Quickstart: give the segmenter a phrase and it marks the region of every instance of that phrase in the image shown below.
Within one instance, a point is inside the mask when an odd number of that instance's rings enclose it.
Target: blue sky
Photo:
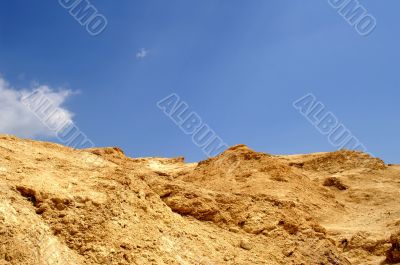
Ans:
[[[183,133],[156,105],[157,101],[175,92],[229,145],[244,143],[259,151],[277,154],[304,153],[335,150],[328,140],[292,106],[292,102],[308,93],[312,93],[375,155],[391,163],[399,163],[400,126],[397,121],[400,114],[399,95],[400,75],[398,74],[400,41],[398,25],[399,1],[359,1],[376,20],[377,27],[369,36],[362,36],[326,1],[255,0],[251,1],[220,0],[186,1],[125,0],[115,1],[90,1],[109,22],[103,33],[91,36],[56,0],[29,1],[23,0],[2,0],[0,4],[0,74],[8,83],[8,89],[19,91],[30,89],[38,84],[48,86],[52,91],[65,90],[80,91],[68,96],[62,107],[74,114],[73,121],[97,146],[119,146],[132,157],[153,156],[172,157],[182,155],[189,161],[197,161],[205,158],[202,150],[193,143],[190,136]],[[36,138],[57,141],[57,139],[38,133]],[[25,131],[35,127],[30,122]],[[0,133],[9,133],[7,128]]]

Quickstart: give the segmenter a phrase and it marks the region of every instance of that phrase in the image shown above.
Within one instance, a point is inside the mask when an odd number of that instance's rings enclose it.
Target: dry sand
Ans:
[[[400,264],[400,165],[389,165],[364,153],[344,150],[330,153],[280,156],[256,152],[243,145],[234,146],[218,156],[198,163],[185,163],[183,158],[129,158],[118,148],[105,148],[78,150],[51,143],[19,139],[13,136],[1,135],[0,141],[0,264],[182,264],[368,264]]]

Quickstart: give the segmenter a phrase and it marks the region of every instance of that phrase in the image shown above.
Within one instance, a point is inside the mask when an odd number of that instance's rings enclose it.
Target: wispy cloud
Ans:
[[[31,94],[33,90],[38,90],[49,98],[55,106],[60,109],[67,118],[72,120],[73,114],[69,110],[62,106],[65,102],[67,98],[71,96],[72,91],[64,89],[56,90],[48,86],[42,85],[37,85],[31,89],[27,89],[17,90],[10,85],[7,81],[0,77],[0,133],[16,135],[22,137],[33,138],[42,136],[53,137],[54,133],[37,118],[20,100],[25,96]]]
[[[136,58],[138,59],[142,59],[148,56],[149,52],[150,51],[144,48],[141,48],[136,54]]]

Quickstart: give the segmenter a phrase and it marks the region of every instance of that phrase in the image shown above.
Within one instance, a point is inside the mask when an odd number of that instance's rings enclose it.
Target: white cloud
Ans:
[[[30,108],[25,105],[21,100],[35,92],[41,94],[50,104],[51,102],[52,109],[57,109],[58,113],[57,119],[72,120],[73,114],[68,110],[62,106],[65,101],[72,93],[70,90],[61,89],[56,91],[49,87],[37,85],[32,89],[16,90],[8,83],[4,79],[0,77],[0,133],[16,135],[20,137],[33,138],[42,136],[53,137],[55,136],[55,132],[45,125],[49,123],[44,122],[38,117],[38,113],[32,112]],[[52,120],[53,124],[57,121]]]
[[[142,59],[148,56],[149,52],[147,49],[143,48],[141,48],[136,54],[136,58],[138,59]]]

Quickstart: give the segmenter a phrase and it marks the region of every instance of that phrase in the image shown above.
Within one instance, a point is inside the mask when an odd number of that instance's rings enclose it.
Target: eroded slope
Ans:
[[[361,153],[348,151],[289,156],[277,156],[256,152],[243,145],[234,146],[218,156],[198,163],[185,163],[183,158],[127,158],[119,148],[104,148],[85,150],[75,150],[55,144],[20,139],[10,136],[0,136],[0,264],[377,264],[384,261],[397,262],[399,258],[399,239],[396,233],[400,228],[400,167],[387,166],[380,160]]]

